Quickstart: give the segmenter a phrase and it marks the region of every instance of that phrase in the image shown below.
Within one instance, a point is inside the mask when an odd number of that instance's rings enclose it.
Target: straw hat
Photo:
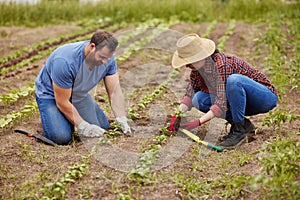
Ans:
[[[172,65],[175,69],[176,68],[192,63],[199,61],[211,55],[212,55],[215,50],[215,44],[212,40],[204,38],[200,38],[197,34],[189,34],[180,38],[177,42],[177,49],[173,55],[172,61]]]

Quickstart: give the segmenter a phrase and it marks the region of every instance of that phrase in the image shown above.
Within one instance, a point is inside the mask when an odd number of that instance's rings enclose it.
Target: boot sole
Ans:
[[[235,149],[240,146],[244,143],[246,142],[247,138],[247,136],[244,138],[235,145],[233,146],[220,146],[224,149],[227,150],[231,150]]]
[[[246,136],[251,137],[253,137],[255,135],[255,131],[256,129],[253,130],[252,128],[251,131],[249,131],[245,132]],[[223,141],[227,138],[223,138],[224,136],[220,137],[219,136],[218,141],[221,142]]]

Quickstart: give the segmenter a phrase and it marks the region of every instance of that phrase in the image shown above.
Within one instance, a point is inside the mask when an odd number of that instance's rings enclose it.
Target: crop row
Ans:
[[[145,109],[147,105],[154,101],[159,95],[163,93],[167,86],[177,75],[179,71],[178,69],[173,69],[171,73],[170,73],[168,77],[165,81],[155,88],[153,92],[149,94],[144,96],[140,101],[134,104],[129,108],[128,113],[131,119],[135,119],[139,118],[139,114],[137,112],[138,109],[139,111]]]
[[[225,47],[225,43],[230,36],[232,35],[233,31],[234,27],[235,29],[236,22],[235,20],[231,20],[224,35],[218,39],[218,48],[221,52],[224,51]]]
[[[7,68],[8,68],[13,65],[15,65],[23,60],[27,59],[33,56],[38,54],[42,51],[44,51],[48,49],[53,46],[57,46],[59,45],[75,39],[75,38],[84,36],[85,35],[89,34],[100,28],[100,29],[104,29],[109,27],[110,25],[106,24],[100,26],[100,24],[94,25],[94,24],[90,26],[80,30],[75,32],[77,33],[73,33],[69,35],[63,36],[58,37],[60,38],[53,38],[46,41],[41,41],[30,47],[26,47],[19,50],[11,54],[10,55],[0,59],[0,69]]]
[[[178,22],[176,21],[171,21],[167,23],[161,23],[162,21],[163,20],[155,19],[154,23],[155,22],[158,24],[157,27],[152,30],[152,35],[151,33],[148,37],[144,37],[133,43],[131,43],[121,55],[117,57],[117,62],[120,63],[121,63],[129,58],[133,53],[137,51],[142,47],[153,40],[154,39],[167,29],[169,26],[174,24]]]
[[[31,85],[21,87],[20,89],[10,91],[9,93],[5,94],[3,94],[0,98],[0,102],[1,102],[7,105],[8,104],[15,102],[20,99],[28,96],[32,94],[33,94],[35,89],[34,84],[29,84]]]
[[[0,76],[3,76],[3,78],[7,78],[15,75],[21,72],[21,68],[25,67],[50,55],[52,51],[60,45],[67,43],[75,42],[85,40],[91,36],[97,29],[93,27],[91,30],[80,33],[73,34],[70,36],[61,37],[58,39],[53,39],[46,41],[41,42],[37,44],[32,48],[26,48],[22,49],[22,52],[25,52],[23,56],[15,57],[20,54],[18,52],[3,59],[3,62],[7,60],[12,59],[5,63],[0,66]],[[109,26],[105,25],[101,26],[100,29],[105,28],[110,31],[113,31],[127,25],[123,23],[121,24],[117,24]],[[121,36],[121,42],[125,41],[133,36],[135,34],[131,34],[126,37]],[[151,24],[151,21],[149,21],[143,24],[145,28],[147,24]],[[29,67],[28,70],[32,68],[34,67]],[[17,57],[14,59],[12,58]]]
[[[37,111],[37,106],[36,102],[32,102],[27,104],[26,104],[22,107],[20,111],[15,111],[11,112],[4,117],[2,118],[0,118],[0,129],[4,129],[11,125],[11,124],[15,124],[19,121],[25,118],[30,116],[36,109]]]
[[[155,142],[147,147],[149,149],[144,149],[142,155],[139,159],[135,167],[131,169],[128,175],[129,179],[136,182],[138,184],[148,184],[150,178],[151,166],[155,164],[159,149],[161,149],[163,144],[167,143],[167,139],[173,134],[168,130],[167,126],[161,128],[154,138],[150,141]],[[154,89],[150,94],[146,95],[138,102],[133,105],[129,108],[129,115],[131,119],[135,119],[139,117],[138,111],[145,109],[147,105],[154,101],[160,94],[164,92],[168,84],[172,82],[177,75],[178,75],[179,71],[178,69],[173,69],[166,80]],[[213,29],[217,23],[213,22],[207,27],[206,31],[202,37],[208,37]],[[175,108],[175,114],[182,116],[182,113]]]
[[[43,50],[38,51],[32,50],[36,52],[31,54],[27,58],[19,59],[18,58],[18,62],[10,62],[4,64],[9,64],[9,67],[1,68],[0,71],[0,76],[3,76],[3,78],[7,78],[15,75],[22,70],[20,69],[27,66],[28,66],[33,63],[42,59],[50,55],[52,51],[58,47],[59,45],[64,44],[67,42],[74,42],[82,40],[87,38],[87,36],[91,35],[94,30],[77,35],[74,35],[65,39],[62,39],[58,41],[56,41],[48,45],[41,47]],[[9,72],[13,72],[14,73],[9,73]]]

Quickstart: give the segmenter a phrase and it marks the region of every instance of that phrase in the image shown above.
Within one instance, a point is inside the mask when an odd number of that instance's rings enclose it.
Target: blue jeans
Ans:
[[[233,74],[228,77],[226,84],[226,94],[227,100],[229,104],[229,108],[226,114],[225,119],[231,119],[236,122],[243,121],[245,116],[250,116],[262,113],[266,113],[276,107],[278,99],[278,96],[275,94],[265,86],[257,82],[246,76],[239,74]],[[199,91],[193,96],[192,103],[194,107],[203,112],[208,112],[211,106],[214,101],[216,96],[213,94],[206,93]]]
[[[36,97],[36,99],[40,113],[40,116],[42,124],[43,132],[47,138],[53,141],[58,144],[68,144],[71,140],[72,132],[74,131],[74,127],[57,107],[54,99],[43,99]],[[105,115],[94,100],[93,100],[90,95],[85,99],[73,106],[77,109],[82,118],[86,121],[92,124],[95,124],[105,129],[109,129],[109,123]]]

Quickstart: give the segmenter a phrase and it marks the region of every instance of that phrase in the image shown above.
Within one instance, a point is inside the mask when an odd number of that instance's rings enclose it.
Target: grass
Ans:
[[[200,1],[194,0],[173,0],[168,1],[152,0],[148,1],[140,0],[127,1],[125,5],[122,0],[115,0],[103,1],[96,4],[87,3],[82,4],[75,0],[69,1],[42,1],[36,5],[20,4],[0,4],[0,26],[24,25],[34,27],[44,25],[75,22],[81,20],[85,22],[96,21],[100,19],[111,18],[113,22],[120,22],[125,21],[129,23],[136,22],[145,21],[152,18],[170,19],[172,17],[177,16],[179,20],[185,21],[196,22],[211,21],[215,20],[222,21],[234,20],[251,21],[256,21],[269,18],[271,16],[277,16],[278,19],[284,16],[291,18],[300,18],[300,10],[299,1],[295,4],[286,4],[279,0],[265,0],[255,4],[254,0],[245,0],[227,1],[223,2],[220,0],[204,0]],[[222,12],[215,12],[221,8]]]

